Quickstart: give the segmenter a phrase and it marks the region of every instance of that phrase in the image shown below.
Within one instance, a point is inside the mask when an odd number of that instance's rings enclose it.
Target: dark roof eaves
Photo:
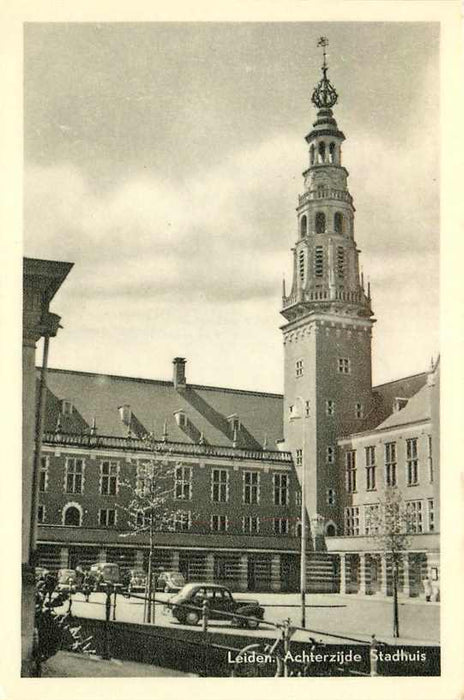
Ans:
[[[404,377],[403,377],[376,385],[372,387],[372,390],[375,391],[380,388],[388,385],[402,382],[406,381],[423,376],[426,377],[429,373],[426,371],[415,374]]]

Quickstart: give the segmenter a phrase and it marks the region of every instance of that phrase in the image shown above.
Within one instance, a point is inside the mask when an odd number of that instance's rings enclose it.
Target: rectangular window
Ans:
[[[280,474],[278,473],[273,475],[274,487],[274,505],[288,505],[288,474]]]
[[[414,533],[423,533],[423,527],[422,501],[418,500],[416,501],[407,501],[406,504],[407,528],[408,531]]]
[[[314,268],[315,276],[318,277],[323,277],[323,247],[321,246],[315,246]]]
[[[334,464],[335,462],[335,447],[331,445],[328,445],[326,449],[326,458],[327,464]]]
[[[100,493],[103,495],[116,495],[118,490],[118,470],[119,472],[118,462],[112,461],[103,461],[101,464],[101,472]]]
[[[274,518],[273,524],[274,526],[274,534],[281,535],[287,535],[288,533],[288,518]]]
[[[191,511],[177,511],[174,516],[174,529],[177,531],[188,531],[191,527]]]
[[[407,485],[409,486],[418,485],[418,465],[417,438],[406,439],[406,451],[407,473]]]
[[[380,525],[380,509],[379,504],[368,504],[364,506],[364,523],[365,535],[374,535],[378,534]]]
[[[338,247],[337,248],[337,274],[340,279],[344,278],[345,266],[345,261],[344,248],[340,246]]]
[[[428,531],[430,532],[434,532],[435,530],[435,521],[434,500],[432,499],[428,499],[427,501],[428,513]]]
[[[359,419],[361,419],[364,417],[364,413],[363,404],[359,402],[358,401],[355,405],[355,417]]]
[[[245,471],[243,474],[243,503],[248,504],[259,504],[259,472],[255,471]]]
[[[396,442],[385,443],[385,476],[386,486],[393,487],[397,485],[397,480],[396,473],[397,469],[396,454]]]
[[[259,517],[255,516],[243,516],[242,521],[242,531],[247,534],[255,534],[259,533]]]
[[[297,449],[296,452],[296,466],[302,466],[303,460],[303,450],[301,449]]]
[[[430,483],[433,483],[434,477],[433,452],[432,454],[432,436],[428,436],[428,457],[429,475],[429,479]]]
[[[84,460],[75,458],[66,458],[66,465],[65,488],[66,493],[83,493],[83,482]]]
[[[310,416],[310,402],[311,401],[307,400],[305,402],[305,416],[308,417]]]
[[[38,523],[44,523],[45,521],[45,506],[43,505],[39,505],[38,508],[37,515],[37,519]]]
[[[213,469],[212,474],[212,491],[211,495],[212,501],[217,503],[222,502],[228,502],[229,492],[229,472],[225,469]]]
[[[335,401],[330,399],[326,401],[326,415],[331,416],[335,414]]]
[[[113,527],[116,523],[116,513],[115,509],[99,509],[99,522],[100,526],[109,527]]]
[[[352,493],[356,491],[356,450],[351,450],[346,453],[346,488],[348,493]]]
[[[40,461],[39,484],[39,492],[46,492],[48,488],[48,478],[49,460],[49,456],[42,456]]]
[[[338,372],[344,374],[349,374],[350,372],[350,362],[349,358],[338,358]]]
[[[327,489],[326,494],[326,501],[328,505],[335,505],[335,490],[330,488],[331,489]]]
[[[366,490],[372,491],[376,489],[376,475],[375,452],[375,446],[367,446],[365,449],[366,471]]]
[[[296,361],[295,370],[296,377],[299,377],[303,376],[304,372],[304,363],[303,359],[300,359]]]
[[[228,528],[228,519],[226,515],[211,515],[211,530],[214,532],[226,532]]]
[[[142,528],[146,528],[150,527],[152,519],[150,509],[145,510],[141,510],[137,512],[135,518],[136,522],[136,526]]]
[[[301,490],[298,489],[295,493],[295,505],[301,507],[302,503],[302,497]]]
[[[355,506],[345,507],[345,536],[357,536],[360,534],[359,523],[359,507]]]
[[[192,468],[187,466],[177,466],[175,472],[175,500],[191,500],[192,494]]]

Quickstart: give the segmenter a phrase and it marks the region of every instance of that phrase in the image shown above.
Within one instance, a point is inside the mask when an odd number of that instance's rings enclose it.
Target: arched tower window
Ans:
[[[326,227],[326,218],[324,213],[322,212],[317,212],[315,218],[315,229],[317,234],[325,233]]]
[[[340,234],[342,234],[344,226],[343,225],[343,217],[342,213],[338,212],[336,212],[334,216],[334,227],[335,233]]]
[[[82,510],[76,505],[73,504],[65,506],[63,513],[63,524],[71,526],[81,526]]]
[[[310,164],[313,165],[315,161],[315,147],[313,143],[310,148]]]
[[[319,163],[324,163],[325,161],[325,142],[321,141],[318,146],[318,159]]]
[[[305,215],[303,215],[300,222],[300,233],[301,237],[302,237],[306,236],[307,232],[307,216]]]
[[[329,162],[331,163],[335,163],[336,161],[336,144],[333,142],[331,142],[329,148]]]

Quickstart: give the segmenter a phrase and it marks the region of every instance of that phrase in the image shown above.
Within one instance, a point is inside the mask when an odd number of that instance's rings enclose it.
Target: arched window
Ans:
[[[310,164],[313,165],[315,161],[315,147],[313,143],[310,148]]]
[[[329,159],[330,163],[334,163],[336,162],[335,157],[336,159],[336,144],[333,142],[331,142],[329,148]]]
[[[336,212],[334,216],[334,227],[335,233],[340,234],[344,233],[343,232],[343,217],[342,213],[338,212]]]
[[[331,522],[326,525],[326,535],[327,537],[331,537],[336,535],[336,527],[334,523]]]
[[[81,524],[82,510],[76,505],[69,505],[65,507],[63,513],[63,524],[71,526],[80,526]]]
[[[321,141],[318,146],[318,159],[319,163],[324,163],[325,161],[325,142]]]
[[[307,216],[305,215],[303,215],[300,222],[300,231],[301,237],[304,237],[307,233]]]
[[[324,213],[322,212],[318,212],[316,213],[315,222],[315,229],[317,234],[324,233],[325,233],[326,227],[326,218]]]

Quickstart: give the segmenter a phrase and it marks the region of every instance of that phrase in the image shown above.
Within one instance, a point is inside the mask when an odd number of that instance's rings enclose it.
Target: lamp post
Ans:
[[[302,397],[299,396],[295,398],[300,404],[300,413],[292,415],[291,419],[294,420],[302,419],[302,442],[301,465],[301,538],[300,561],[300,583],[301,605],[301,627],[306,627],[306,614],[305,610],[306,606],[306,546],[307,540],[306,517],[305,477],[305,438],[306,434],[305,427],[306,423],[305,408],[305,403]]]

